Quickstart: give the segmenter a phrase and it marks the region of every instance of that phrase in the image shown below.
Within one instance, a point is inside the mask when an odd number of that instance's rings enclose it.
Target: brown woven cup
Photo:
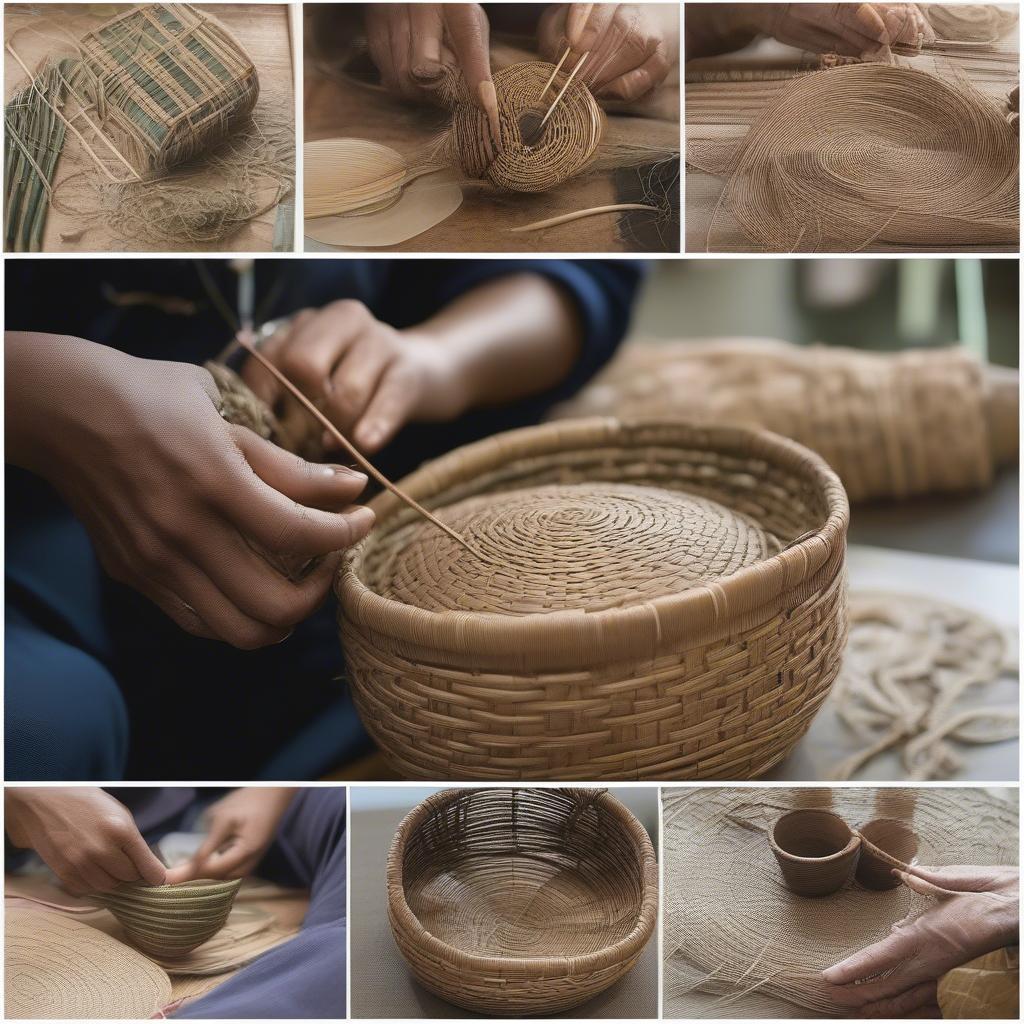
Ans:
[[[902,868],[912,861],[918,851],[918,840],[916,834],[904,822],[894,819],[880,818],[867,823],[859,831],[862,841],[860,858],[856,870],[856,878],[861,885],[874,890],[887,890],[901,885],[899,878],[892,874],[893,868]]]
[[[769,834],[769,843],[781,869],[787,887],[796,894],[811,897],[831,894],[846,885],[854,875],[861,849],[861,840],[838,814],[818,809],[799,809],[781,815]]]

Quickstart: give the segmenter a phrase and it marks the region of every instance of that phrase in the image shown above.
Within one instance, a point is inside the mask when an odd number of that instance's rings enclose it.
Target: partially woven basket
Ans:
[[[231,33],[218,20],[188,4],[158,3],[130,8],[83,37],[79,44],[82,60],[76,83],[96,108],[105,133],[137,172],[143,174],[163,171],[194,157],[222,139],[254,109],[260,91],[256,67]]]
[[[602,790],[451,789],[429,797],[403,820],[392,843],[387,868],[389,918],[397,945],[420,983],[438,996],[472,1011],[513,1016],[547,1014],[572,1009],[604,990],[631,970],[654,930],[658,904],[658,873],[653,847],[644,828],[620,802]]]
[[[241,879],[222,881],[201,879],[186,883],[160,886],[124,885],[111,892],[93,895],[92,900],[111,912],[123,927],[129,941],[141,951],[161,959],[182,957],[212,937],[224,927],[241,884]]]
[[[451,452],[402,481],[401,487],[469,540],[479,554],[469,553],[386,492],[373,500],[376,530],[345,556],[336,584],[341,636],[354,697],[365,724],[399,774],[413,778],[500,779],[750,778],[782,761],[805,732],[837,674],[846,635],[844,556],[849,505],[837,477],[816,454],[764,430],[581,419],[509,432]]]

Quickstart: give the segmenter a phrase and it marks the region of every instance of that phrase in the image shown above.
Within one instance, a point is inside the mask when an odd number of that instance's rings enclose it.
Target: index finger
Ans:
[[[832,985],[841,986],[875,976],[896,967],[910,957],[914,951],[912,945],[905,932],[899,931],[887,936],[878,942],[857,952],[822,972],[823,980]]]
[[[496,144],[500,144],[500,125],[496,95],[492,79],[489,56],[489,26],[486,16],[478,4],[452,3],[444,5],[445,21],[449,42],[459,64],[473,102],[484,110],[489,120],[492,135]]]

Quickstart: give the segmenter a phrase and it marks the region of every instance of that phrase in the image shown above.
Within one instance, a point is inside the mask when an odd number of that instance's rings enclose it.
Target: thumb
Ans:
[[[489,25],[486,15],[479,4],[452,3],[444,5],[445,20],[451,47],[455,54],[474,103],[484,111],[489,121],[492,137],[496,145],[500,145],[501,129],[496,95],[491,73],[489,53]]]
[[[930,883],[945,892],[981,892],[993,888],[998,882],[998,869],[955,865],[957,866],[936,867],[920,865],[911,865],[909,874]]]
[[[366,486],[367,478],[365,474],[340,465],[309,462],[261,437],[246,428],[232,425],[229,429],[235,442],[254,472],[268,485],[302,505],[331,511],[342,509],[353,503]]]
[[[227,815],[215,815],[209,818],[209,828],[205,838],[193,857],[188,863],[175,870],[176,875],[182,875],[176,880],[189,880],[203,877],[204,867],[211,858],[215,856],[218,850],[232,835],[235,827],[234,819]]]
[[[894,869],[893,873],[909,888],[920,895],[941,899],[951,895],[950,890],[945,889],[922,877],[906,872]]]
[[[165,884],[167,871],[164,865],[150,848],[141,834],[136,832],[121,849],[127,855],[134,865],[143,881],[150,885],[156,886]]]
[[[912,952],[912,944],[905,931],[901,930],[892,933],[876,943],[861,950],[833,966],[824,970],[821,975],[827,983],[835,985],[844,985],[877,975],[897,966]]]

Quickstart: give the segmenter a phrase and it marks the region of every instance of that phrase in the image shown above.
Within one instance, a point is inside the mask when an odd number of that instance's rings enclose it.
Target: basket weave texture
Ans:
[[[172,959],[184,956],[209,939],[224,927],[241,884],[241,879],[222,881],[202,879],[186,883],[159,886],[125,885],[111,892],[94,895],[93,901],[109,910],[121,924],[129,941],[140,950],[160,959]]]
[[[254,109],[260,91],[255,65],[232,35],[219,21],[187,4],[148,4],[129,9],[82,38],[79,45],[83,63],[78,81],[96,106],[104,130],[138,173],[162,171],[190,159],[216,143]]]
[[[409,777],[483,779],[739,778],[758,776],[785,757],[807,728],[836,676],[846,635],[844,558],[848,507],[841,483],[818,456],[768,432],[739,428],[584,419],[509,432],[449,453],[402,481],[403,489],[461,531],[483,557],[471,554],[413,515],[389,493],[373,500],[378,526],[368,539],[347,554],[338,577],[339,621],[351,686],[363,720],[398,772]]]
[[[658,904],[657,862],[646,830],[621,803],[601,789],[493,789],[447,790],[431,796],[404,818],[392,843],[387,870],[389,917],[397,945],[420,983],[441,998],[476,1012],[521,1016],[555,1013],[575,1007],[606,989],[632,968],[654,930]]]

